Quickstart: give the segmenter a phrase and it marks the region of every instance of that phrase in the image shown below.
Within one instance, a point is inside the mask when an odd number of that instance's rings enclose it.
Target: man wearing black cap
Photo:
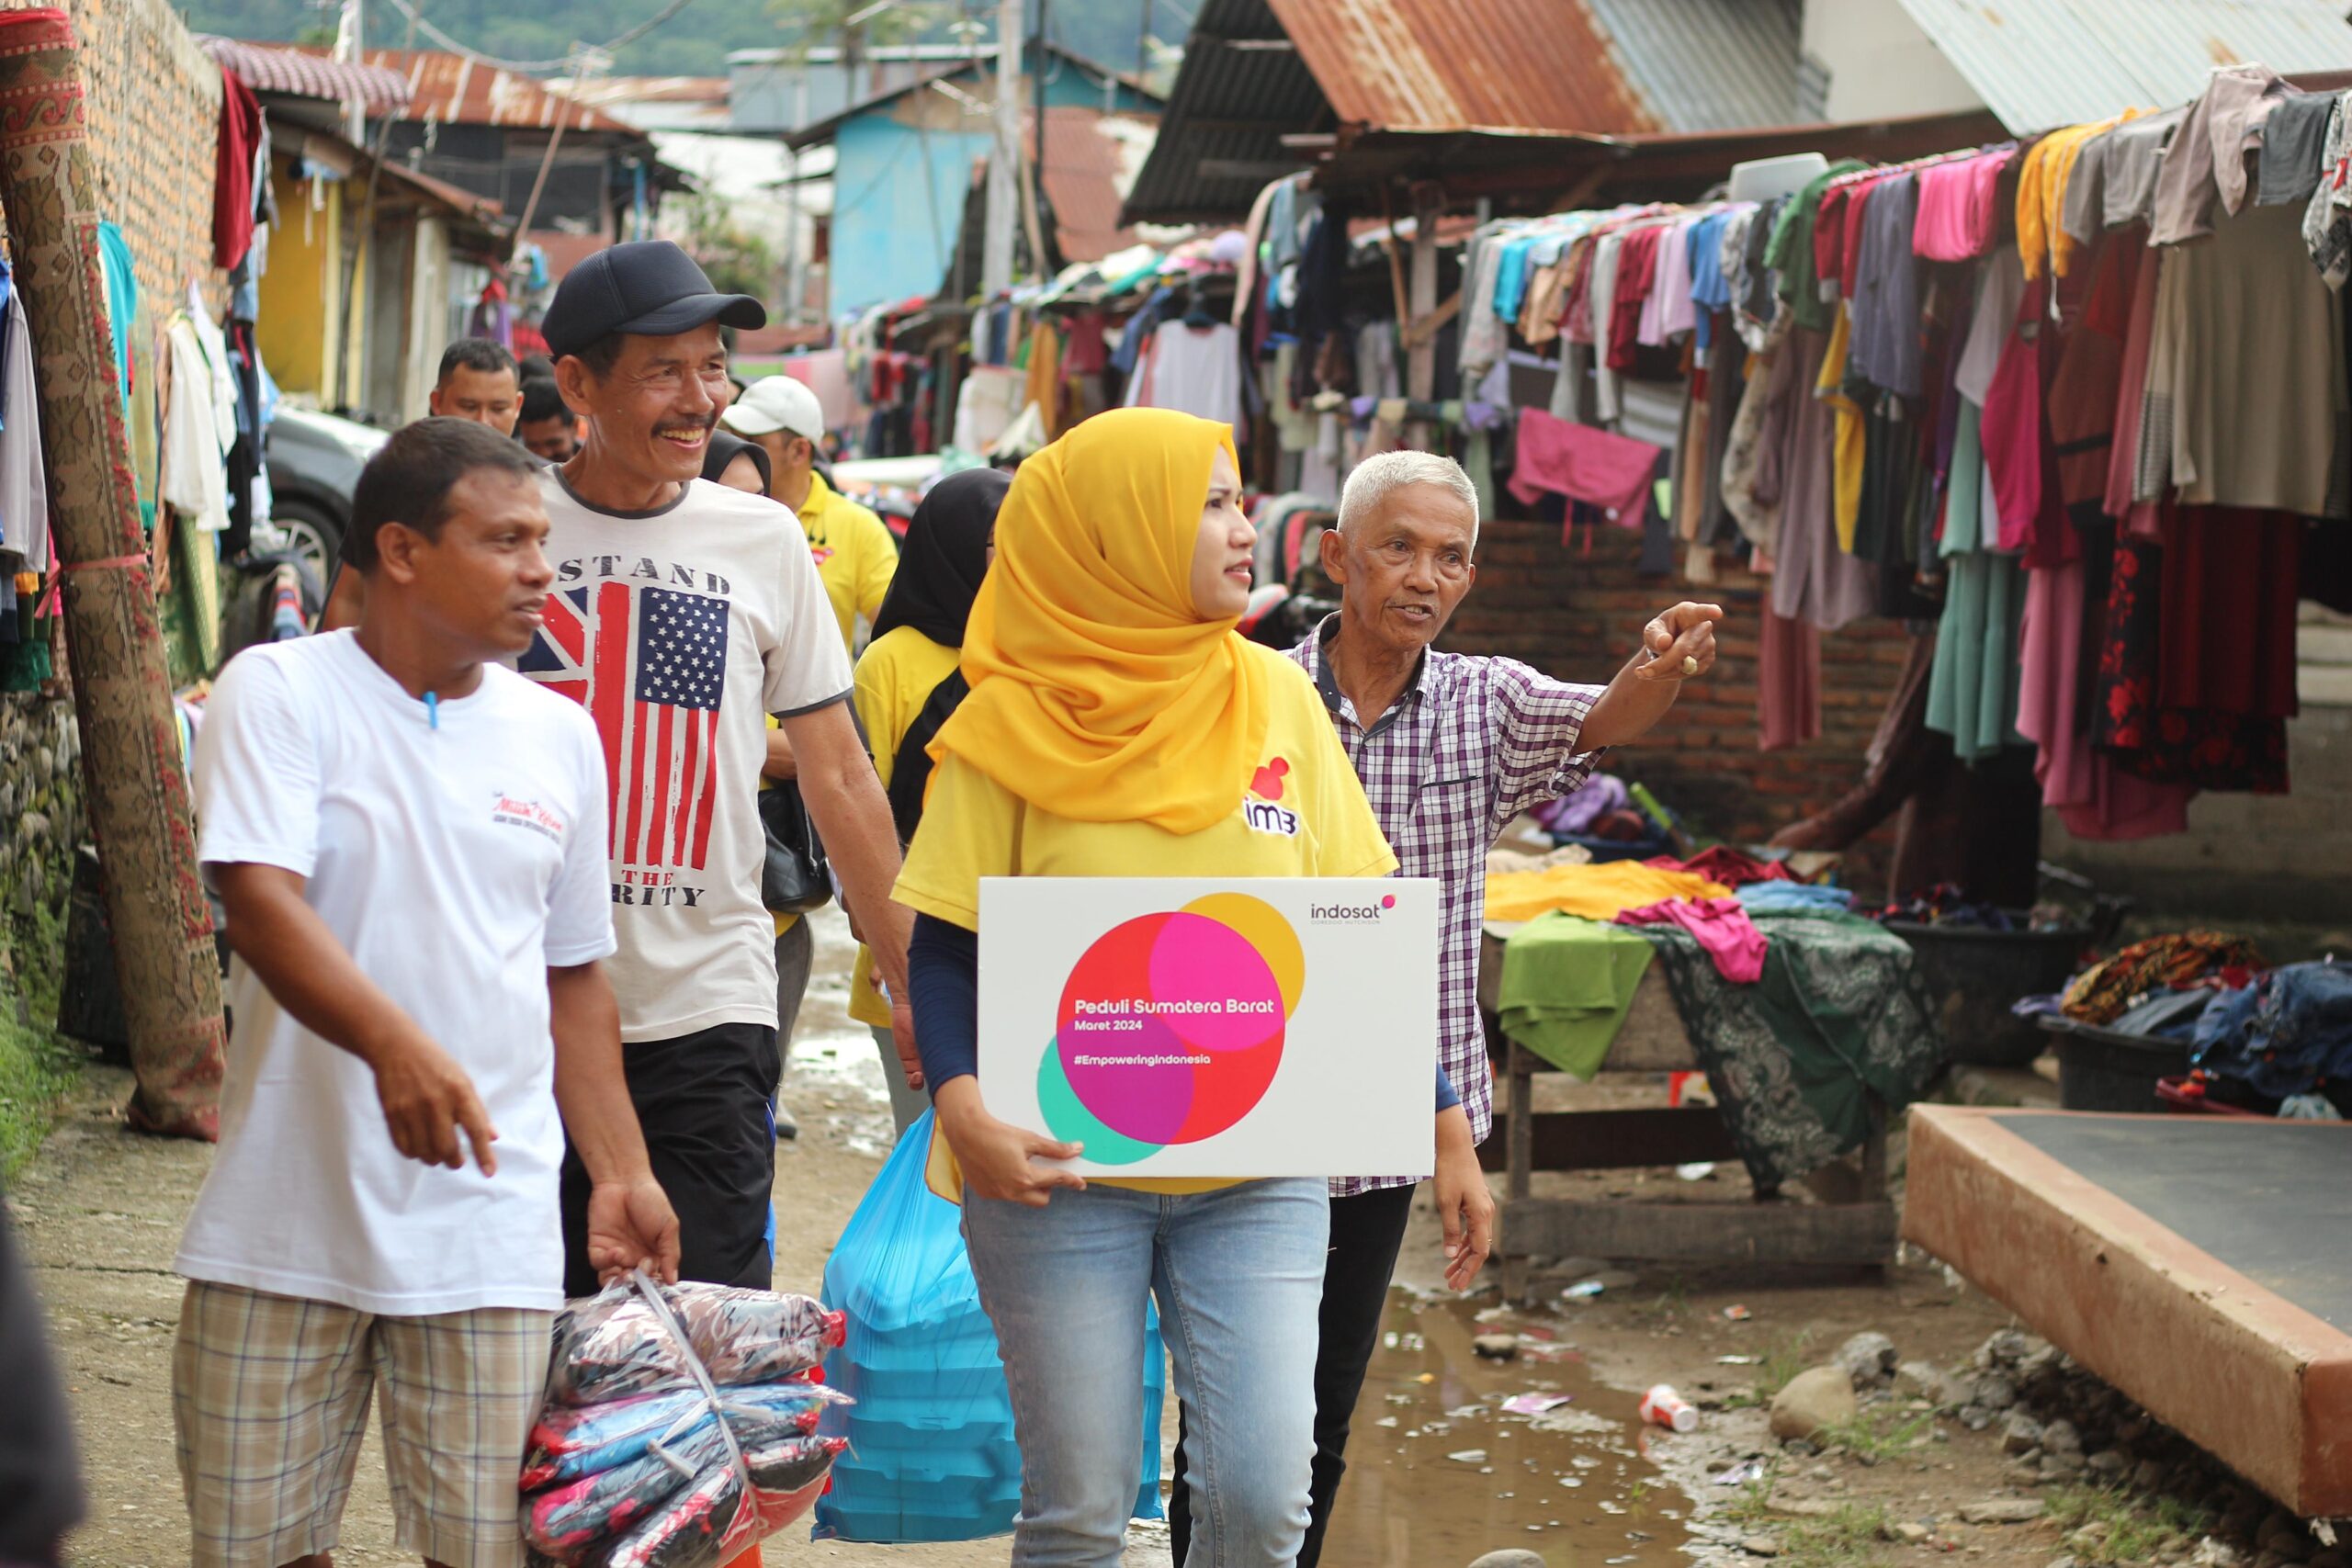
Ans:
[[[759,328],[766,317],[755,299],[718,293],[684,251],[663,241],[618,244],[588,257],[563,280],[543,322],[563,400],[583,419],[580,452],[541,478],[557,577],[541,634],[517,668],[586,705],[601,735],[611,792],[611,898],[619,950],[606,966],[620,1005],[626,1070],[656,1174],[681,1218],[682,1277],[764,1289],[770,1283],[774,1135],[768,1104],[780,1078],[773,922],[760,897],[766,841],[755,803],[770,714],[778,716],[797,760],[800,789],[855,917],[896,996],[903,998],[909,915],[888,899],[899,860],[888,805],[850,716],[851,670],[804,536],[777,502],[700,479],[709,437],[729,389],[719,327]],[[582,1231],[587,1180],[567,1166],[565,1218],[572,1293],[594,1290]]]

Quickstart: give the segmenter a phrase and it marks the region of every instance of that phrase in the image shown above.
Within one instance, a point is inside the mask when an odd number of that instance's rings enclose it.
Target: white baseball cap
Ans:
[[[825,426],[821,407],[815,391],[790,375],[777,373],[756,380],[721,414],[721,422],[735,434],[748,438],[782,431],[816,442],[824,437]]]

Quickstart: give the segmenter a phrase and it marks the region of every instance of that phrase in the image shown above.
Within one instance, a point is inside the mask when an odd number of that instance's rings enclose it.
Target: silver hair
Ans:
[[[1461,465],[1447,456],[1411,450],[1398,450],[1367,457],[1351,471],[1343,488],[1336,525],[1343,535],[1354,522],[1373,515],[1394,491],[1415,485],[1436,485],[1452,492],[1468,508],[1472,521],[1472,546],[1476,545],[1480,519],[1477,491]]]

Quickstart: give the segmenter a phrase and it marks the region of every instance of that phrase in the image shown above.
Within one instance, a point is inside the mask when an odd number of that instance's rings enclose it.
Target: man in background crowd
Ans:
[[[451,344],[441,357],[436,384],[428,396],[429,410],[433,415],[463,419],[486,425],[503,435],[514,434],[522,400],[520,373],[513,355],[500,344],[482,338],[463,338]]]
[[[725,428],[763,448],[769,457],[770,495],[797,513],[846,648],[854,648],[855,621],[862,615],[871,625],[889,587],[898,561],[896,541],[876,513],[835,492],[815,468],[826,428],[817,394],[799,380],[779,373],[753,382],[720,416]]]
[[[534,456],[555,464],[569,462],[580,446],[579,419],[562,400],[552,376],[526,381],[522,387],[520,414],[514,435]]]
[[[508,350],[492,340],[468,337],[451,343],[441,356],[436,384],[427,396],[431,415],[460,419],[484,425],[502,436],[514,436],[524,402],[518,363]],[[359,572],[343,570],[339,561],[318,626],[320,632],[339,630],[359,624],[366,585]]]

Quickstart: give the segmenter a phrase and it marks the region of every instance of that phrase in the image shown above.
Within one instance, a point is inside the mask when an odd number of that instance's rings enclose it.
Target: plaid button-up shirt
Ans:
[[[1442,883],[1440,931],[1439,1058],[1457,1091],[1477,1143],[1488,1136],[1492,1119],[1492,1076],[1476,998],[1484,909],[1486,854],[1506,825],[1530,806],[1572,792],[1585,782],[1599,758],[1578,751],[1581,728],[1603,688],[1558,682],[1517,661],[1427,650],[1414,681],[1367,730],[1337,684],[1322,647],[1339,630],[1335,615],[1290,652],[1313,678],[1405,877],[1431,877]],[[1412,1177],[1334,1179],[1330,1195],[1342,1197],[1412,1183]]]

